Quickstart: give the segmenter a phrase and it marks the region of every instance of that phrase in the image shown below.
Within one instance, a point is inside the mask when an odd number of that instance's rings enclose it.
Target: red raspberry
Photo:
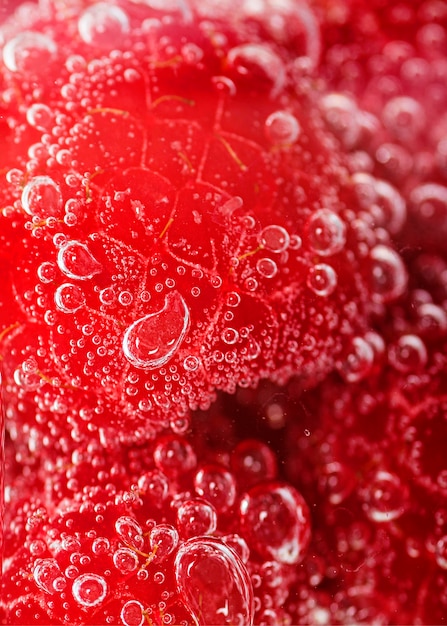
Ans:
[[[217,389],[232,393],[237,385],[250,388],[266,377],[283,383],[298,371],[305,385],[312,385],[330,371],[355,337],[364,335],[372,300],[380,304],[398,296],[405,287],[406,274],[384,228],[377,228],[368,207],[359,208],[345,159],[324,120],[325,93],[312,72],[317,59],[310,35],[315,35],[316,22],[304,2],[289,10],[276,8],[278,20],[291,22],[280,37],[265,15],[237,13],[233,20],[229,8],[182,6],[165,14],[151,6],[124,0],[114,6],[53,3],[44,11],[23,11],[5,27],[2,76],[8,97],[5,114],[14,153],[6,165],[1,238],[8,241],[1,289],[21,310],[2,309],[2,351],[9,355],[5,363],[8,404],[24,434],[38,424],[42,444],[51,445],[70,428],[76,439],[97,430],[104,439],[113,428],[150,432],[172,423],[178,429],[190,409],[209,407]],[[22,412],[16,398],[37,408]],[[296,54],[309,55],[307,65],[296,61]],[[386,226],[386,216],[377,225]]]
[[[136,624],[196,623],[207,624],[262,623],[265,613],[288,616],[281,610],[296,575],[295,566],[304,559],[310,538],[310,515],[302,496],[271,469],[257,470],[246,488],[247,471],[231,469],[253,467],[263,456],[275,459],[274,454],[266,445],[254,440],[244,440],[234,447],[235,436],[212,451],[208,445],[202,452],[202,429],[188,440],[168,433],[147,446],[127,448],[117,443],[114,449],[106,450],[92,444],[73,449],[67,467],[67,456],[52,463],[48,458],[27,480],[9,478],[6,542],[6,566],[1,599],[7,623]],[[212,431],[223,417],[231,432],[230,416],[208,414],[207,418]]]

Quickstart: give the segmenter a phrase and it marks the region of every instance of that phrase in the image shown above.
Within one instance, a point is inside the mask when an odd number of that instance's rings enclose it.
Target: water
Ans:
[[[4,480],[5,458],[4,452],[5,448],[4,437],[5,433],[4,422],[4,417],[2,397],[2,383],[1,372],[0,375],[0,571],[2,571],[3,543],[3,534],[4,512]]]

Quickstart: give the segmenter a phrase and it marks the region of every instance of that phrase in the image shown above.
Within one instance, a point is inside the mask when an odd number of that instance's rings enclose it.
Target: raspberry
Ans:
[[[0,159],[0,345],[6,422],[6,515],[0,623],[247,624],[445,623],[446,608],[447,531],[445,442],[447,317],[445,86],[446,12],[441,3],[425,0],[386,5],[382,0],[332,0],[240,2],[125,0],[106,2],[52,0],[23,6],[0,28],[0,126],[4,147]]]
[[[291,27],[281,37],[270,30],[264,16],[247,13],[246,21],[234,22],[226,9],[192,7],[190,15],[178,10],[166,15],[151,6],[125,0],[117,5],[74,3],[70,11],[55,1],[44,11],[23,12],[5,28],[2,81],[9,95],[6,118],[14,149],[2,190],[2,227],[8,248],[2,289],[20,308],[2,311],[2,351],[10,355],[5,363],[6,401],[18,407],[16,398],[37,408],[23,412],[11,407],[24,434],[39,423],[40,445],[51,445],[69,428],[76,439],[95,433],[106,438],[127,427],[146,434],[187,418],[190,409],[208,408],[218,390],[233,393],[237,386],[253,387],[264,377],[283,382],[298,372],[308,387],[326,375],[353,339],[366,331],[371,299],[380,303],[396,298],[405,287],[406,275],[385,231],[375,227],[369,210],[358,209],[345,158],[324,119],[325,90],[315,85],[311,67],[303,68],[293,60],[298,52],[311,55],[309,39],[316,23],[304,2],[290,12]],[[113,48],[118,36],[122,42],[120,51]]]
[[[245,476],[232,469],[242,463],[246,466],[262,453],[275,457],[273,451],[257,440],[241,440],[232,453],[235,461],[230,464],[229,443],[213,451],[201,447],[202,430],[187,439],[167,433],[148,446],[126,447],[116,443],[115,448],[106,451],[92,444],[73,448],[69,468],[64,457],[37,465],[28,479],[8,477],[10,484],[6,532],[6,566],[2,594],[2,606],[8,623],[115,623],[119,624],[152,623],[249,623],[262,621],[265,610],[280,612],[296,575],[294,566],[304,559],[310,538],[310,515],[303,498],[293,487],[278,477],[276,471],[259,472],[249,488],[245,488]],[[216,424],[211,414],[207,419],[214,431]],[[224,418],[231,430],[231,413]]]

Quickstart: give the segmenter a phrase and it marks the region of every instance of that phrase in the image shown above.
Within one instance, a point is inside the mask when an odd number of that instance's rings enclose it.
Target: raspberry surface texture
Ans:
[[[337,359],[366,329],[371,308],[399,295],[407,278],[385,228],[387,216],[376,221],[357,200],[357,183],[331,129],[327,126],[327,97],[315,75],[317,23],[306,3],[286,5],[276,18],[290,21],[290,29],[269,33],[269,12],[251,15],[249,6],[232,14],[231,7],[174,5],[168,14],[143,3],[50,3],[43,11],[27,5],[5,29],[3,52],[4,122],[7,143],[2,188],[5,263],[3,297],[15,305],[2,307],[2,350],[11,355],[4,367],[9,396],[32,400],[36,415],[27,410],[26,421],[46,423],[49,442],[61,437],[69,424],[78,435],[128,426],[138,434],[186,418],[190,409],[208,408],[217,390],[233,393],[237,386],[252,387],[265,377],[284,383],[294,374],[311,386],[333,369]]]

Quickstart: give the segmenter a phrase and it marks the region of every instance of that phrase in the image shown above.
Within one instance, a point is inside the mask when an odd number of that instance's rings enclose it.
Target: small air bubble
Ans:
[[[251,80],[256,80],[257,85],[264,83],[266,89],[270,91],[271,96],[274,97],[281,91],[286,81],[286,71],[283,63],[281,59],[275,52],[265,45],[253,43],[240,45],[230,50],[227,57],[228,65],[239,78],[243,79],[245,83]]]
[[[6,43],[3,49],[3,60],[6,67],[13,72],[37,74],[44,73],[47,69],[49,63],[55,55],[57,51],[57,47],[53,40],[39,32],[26,31],[21,33]]]
[[[405,510],[406,500],[406,491],[397,476],[388,472],[381,470],[367,480],[368,482],[362,490],[363,501],[363,507],[367,516],[372,520],[379,523],[392,521],[400,517]]]
[[[264,228],[261,232],[259,241],[263,248],[272,251],[270,252],[280,253],[286,250],[290,243],[290,237],[288,231],[284,228],[278,225],[271,225]]]
[[[391,365],[397,370],[404,373],[411,372],[417,372],[422,370],[426,364],[428,359],[427,349],[423,341],[416,335],[405,335],[399,338],[397,342],[390,346],[388,353],[388,358]]]
[[[40,559],[36,560],[33,572],[34,579],[38,587],[49,594],[54,594],[56,591],[54,584],[62,575],[60,568],[56,560],[48,558],[49,559]]]
[[[184,369],[191,372],[197,370],[200,364],[200,360],[197,356],[190,355],[185,358],[183,362]]]
[[[258,260],[256,264],[256,268],[259,274],[265,278],[273,278],[277,274],[278,270],[277,263],[276,265],[275,261],[267,257],[265,257]]]
[[[135,552],[127,548],[122,548],[113,553],[113,562],[115,566],[120,572],[124,574],[128,574],[134,572],[138,567],[139,562],[137,556]]]
[[[53,124],[53,115],[50,108],[46,104],[35,103],[28,108],[26,115],[27,120],[29,124],[38,130],[45,132],[51,131]]]
[[[237,307],[240,303],[241,299],[240,295],[236,292],[229,292],[227,295],[226,302],[227,306],[233,307]]]
[[[350,383],[357,382],[364,379],[370,372],[374,362],[374,351],[371,345],[363,337],[356,337],[352,339],[350,347],[345,355],[344,360],[337,363],[338,370],[345,381]]]
[[[105,579],[101,576],[91,573],[81,575],[73,581],[72,593],[75,600],[80,606],[89,608],[97,606],[103,602],[106,597],[108,588]]]
[[[273,145],[289,145],[295,143],[300,133],[300,126],[296,118],[290,113],[286,111],[276,111],[268,117],[265,123],[265,131],[268,138]]]
[[[59,186],[49,176],[39,176],[30,180],[25,186],[22,193],[21,200],[22,206],[26,213],[32,216],[36,215],[40,218],[57,217],[61,217],[63,213],[62,195]]]
[[[41,282],[46,284],[50,283],[54,281],[56,277],[56,264],[49,262],[44,262],[38,267],[37,274]]]
[[[85,43],[105,49],[110,49],[114,47],[117,41],[121,41],[124,35],[128,33],[130,29],[130,23],[127,13],[119,7],[105,2],[99,2],[92,5],[85,10],[80,17],[78,23],[78,28],[80,37]]]
[[[310,268],[307,278],[307,286],[317,295],[323,297],[327,297],[333,293],[337,286],[337,275],[334,269],[330,266],[326,264],[319,264]]]
[[[138,368],[151,369],[163,366],[175,354],[186,335],[189,326],[190,316],[189,310],[183,298],[177,291],[167,293],[162,309],[146,316],[133,323],[125,332],[122,345],[124,354],[131,364]]]
[[[86,245],[77,241],[70,241],[60,247],[57,258],[57,262],[60,269],[68,278],[80,280],[87,280],[91,278],[102,271],[102,266],[94,257]]]
[[[309,219],[306,226],[308,241],[310,248],[316,253],[322,256],[331,256],[339,252],[344,248],[346,241],[346,227],[344,223],[337,214],[327,209],[322,209],[315,212]]]
[[[132,293],[126,290],[125,291],[121,291],[118,296],[118,301],[124,306],[129,306],[133,301],[133,297]]]
[[[231,345],[236,344],[239,339],[239,334],[234,328],[228,327],[222,332],[221,337],[222,339],[226,344]]]
[[[137,549],[141,549],[144,543],[143,530],[137,521],[128,516],[120,516],[115,523],[115,529],[118,534],[125,543]]]
[[[139,602],[135,600],[128,600],[123,606],[120,615],[121,620],[124,626],[143,626],[146,621],[145,616],[145,610],[143,605]]]
[[[85,305],[85,296],[82,290],[78,287],[70,283],[65,283],[58,287],[54,297],[56,306],[64,313],[74,313]]]
[[[387,246],[381,245],[377,245],[372,250],[370,254],[371,262],[371,277],[373,293],[373,297],[379,302],[384,303],[394,300],[403,294],[406,288],[408,277],[403,261],[399,254]]]

